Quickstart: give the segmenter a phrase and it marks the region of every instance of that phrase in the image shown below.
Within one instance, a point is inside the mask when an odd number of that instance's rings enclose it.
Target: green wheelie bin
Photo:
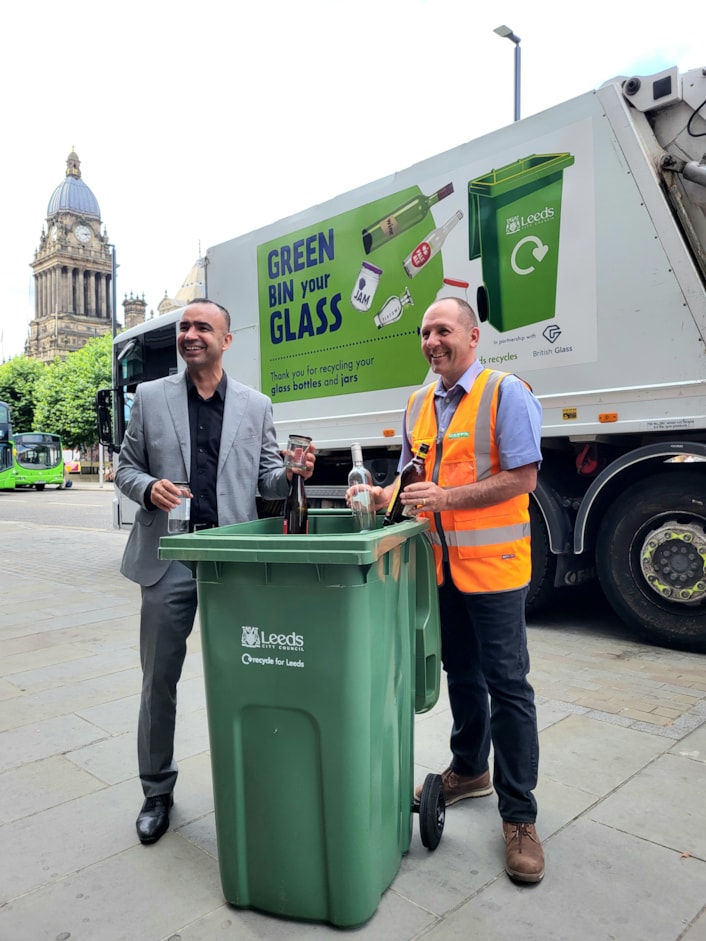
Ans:
[[[482,258],[483,283],[477,293],[477,306],[480,319],[488,322],[501,333],[553,318],[555,313],[559,250],[563,171],[574,163],[574,157],[568,153],[531,155],[478,177],[468,183],[469,229],[469,259]]]
[[[419,807],[413,804],[413,713],[429,710],[439,698],[440,650],[437,592],[432,552],[424,533],[427,521],[408,522],[356,533],[349,512],[315,509],[309,513],[309,535],[282,535],[282,518],[273,518],[161,539],[160,558],[184,561],[197,579],[220,875],[227,902],[290,918],[328,922],[344,928],[369,920],[396,874],[411,840],[413,812],[418,812],[423,845],[435,849],[443,831],[444,806],[440,775],[428,775]]]

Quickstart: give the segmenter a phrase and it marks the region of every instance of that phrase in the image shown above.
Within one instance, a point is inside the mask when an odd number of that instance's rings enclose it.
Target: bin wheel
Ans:
[[[423,846],[432,851],[436,849],[440,842],[444,827],[445,819],[445,802],[441,774],[427,774],[423,786],[419,804],[419,819],[420,835]]]

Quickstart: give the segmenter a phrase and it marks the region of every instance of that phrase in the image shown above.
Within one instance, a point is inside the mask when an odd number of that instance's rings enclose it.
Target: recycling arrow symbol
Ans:
[[[534,246],[531,253],[537,263],[541,263],[549,250],[548,246],[535,236],[527,236],[519,241],[514,248],[511,257],[511,266],[514,272],[519,275],[528,275],[535,271],[535,265],[524,268],[520,267],[517,261],[517,256],[521,247],[528,243]]]

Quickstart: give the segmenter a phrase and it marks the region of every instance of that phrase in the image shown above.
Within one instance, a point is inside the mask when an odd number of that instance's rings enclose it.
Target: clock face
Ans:
[[[82,242],[85,243],[89,241],[91,237],[91,231],[86,225],[80,225],[75,228],[75,234],[77,239]]]

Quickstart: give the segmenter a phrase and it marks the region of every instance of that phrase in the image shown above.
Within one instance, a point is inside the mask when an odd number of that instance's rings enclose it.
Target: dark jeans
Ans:
[[[444,585],[439,588],[443,666],[446,671],[453,724],[450,740],[454,772],[473,777],[488,769],[491,739],[494,752],[493,783],[497,794],[500,815],[505,821],[534,823],[537,811],[533,790],[537,784],[539,749],[534,693],[527,679],[529,666],[524,609],[527,589],[488,594],[462,594],[453,584],[447,570]]]

